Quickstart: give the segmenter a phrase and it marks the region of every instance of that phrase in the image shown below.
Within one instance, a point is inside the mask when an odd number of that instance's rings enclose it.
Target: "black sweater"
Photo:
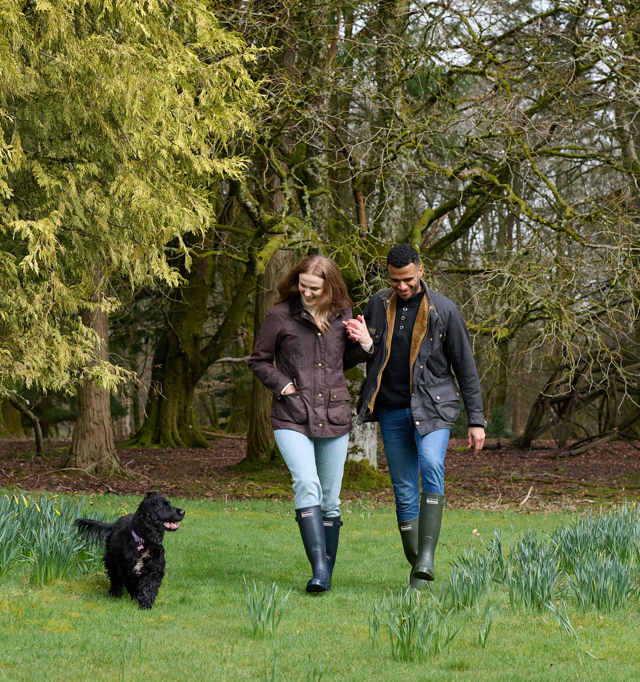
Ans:
[[[398,299],[398,308],[394,328],[390,356],[382,377],[382,381],[380,391],[376,401],[376,409],[400,409],[410,407],[411,401],[410,372],[410,348],[413,329],[418,309],[424,293],[422,291],[407,300]]]

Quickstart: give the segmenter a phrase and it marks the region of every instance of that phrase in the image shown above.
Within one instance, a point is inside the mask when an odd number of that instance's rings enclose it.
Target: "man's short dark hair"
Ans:
[[[397,268],[401,268],[413,263],[419,266],[420,262],[420,257],[416,249],[409,244],[400,244],[392,247],[389,251],[387,257],[387,265]]]

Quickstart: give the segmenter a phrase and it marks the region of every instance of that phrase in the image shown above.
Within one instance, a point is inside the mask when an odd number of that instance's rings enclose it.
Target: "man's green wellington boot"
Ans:
[[[423,493],[421,497],[418,530],[418,536],[419,542],[417,559],[414,565],[413,575],[418,578],[429,581],[434,580],[434,557],[440,531],[444,502],[444,496],[439,494]]]
[[[405,555],[411,566],[411,569],[409,582],[411,587],[417,590],[423,590],[428,588],[428,582],[415,576],[413,570],[418,554],[418,533],[419,517],[413,519],[402,521],[398,521],[398,526],[402,541]]]

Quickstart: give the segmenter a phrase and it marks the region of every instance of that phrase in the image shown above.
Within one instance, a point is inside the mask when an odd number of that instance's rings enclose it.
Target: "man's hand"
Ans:
[[[474,452],[478,453],[483,447],[485,439],[485,431],[483,427],[473,426],[468,428],[468,444],[470,448],[473,447]]]
[[[365,321],[362,315],[358,315],[357,317],[343,322],[346,328],[347,334],[352,341],[358,342],[366,346],[372,343],[372,340]]]

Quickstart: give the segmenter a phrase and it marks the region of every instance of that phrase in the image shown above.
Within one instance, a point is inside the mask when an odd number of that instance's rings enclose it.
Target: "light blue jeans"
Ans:
[[[335,517],[340,515],[340,493],[349,437],[348,433],[335,438],[309,438],[303,434],[287,429],[278,429],[274,431],[275,440],[293,478],[294,505],[296,509],[320,505],[324,517]]]
[[[420,482],[422,486],[422,493],[444,494],[444,462],[450,433],[450,429],[439,429],[422,437],[415,427],[410,408],[394,410],[380,410],[379,417],[384,448],[394,492],[396,504],[396,513],[398,521],[404,521],[416,518],[419,514]]]

